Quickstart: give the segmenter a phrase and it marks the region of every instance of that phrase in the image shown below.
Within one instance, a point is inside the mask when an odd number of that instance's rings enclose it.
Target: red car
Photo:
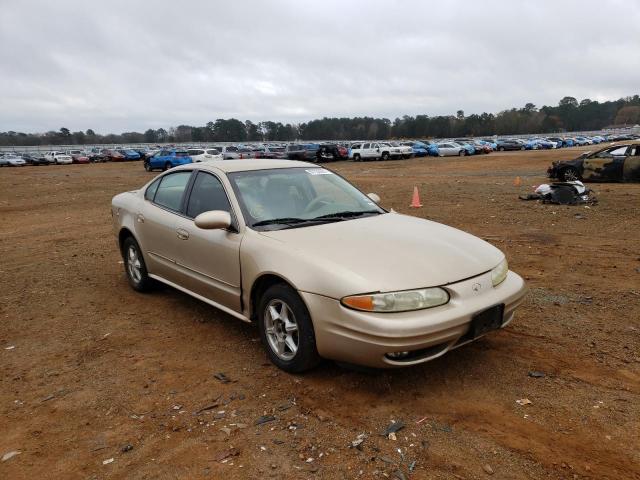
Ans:
[[[106,160],[111,161],[119,162],[120,161],[125,161],[125,157],[122,153],[118,152],[115,150],[108,149],[104,149],[100,152]]]
[[[72,163],[77,164],[85,164],[90,163],[90,160],[87,154],[80,150],[71,150],[67,152],[72,158]]]

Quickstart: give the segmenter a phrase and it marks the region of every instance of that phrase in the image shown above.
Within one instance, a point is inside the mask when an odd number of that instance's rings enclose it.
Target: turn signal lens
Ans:
[[[491,273],[492,279],[492,283],[494,287],[498,285],[503,282],[506,278],[509,270],[508,265],[506,258],[505,258],[493,269]]]
[[[447,291],[441,288],[432,288],[404,291],[344,297],[341,302],[345,306],[356,310],[386,313],[411,311],[430,308],[442,305],[448,303],[449,299],[449,295]]]
[[[352,297],[347,297],[342,300],[344,305],[358,310],[371,311],[373,310],[373,298],[370,296],[356,296]]]

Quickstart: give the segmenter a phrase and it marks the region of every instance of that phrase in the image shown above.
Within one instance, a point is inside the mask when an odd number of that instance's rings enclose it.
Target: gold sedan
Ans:
[[[244,321],[257,323],[267,353],[275,365],[289,372],[300,372],[316,366],[322,358],[374,367],[400,367],[428,361],[496,329],[507,326],[527,290],[522,279],[509,269],[503,252],[475,236],[441,224],[384,210],[375,194],[366,195],[332,171],[305,162],[260,159],[205,162],[172,168],[136,191],[121,193],[112,199],[113,224],[129,282],[136,291],[149,290],[156,281],[175,287]]]

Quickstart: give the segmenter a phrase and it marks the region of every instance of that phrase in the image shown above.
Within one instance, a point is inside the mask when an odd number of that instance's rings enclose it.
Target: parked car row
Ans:
[[[561,137],[557,136],[553,137],[532,137],[527,139],[513,138],[498,139],[496,142],[496,149],[500,151],[519,150],[553,149],[580,146],[596,145],[601,143],[625,140],[631,140],[639,137],[636,135],[629,134],[625,135],[601,135],[589,136]]]
[[[98,148],[30,153],[0,153],[0,166],[44,165],[55,164],[83,164],[95,162],[118,162],[143,160],[145,170],[165,170],[179,165],[216,160],[247,159],[287,159],[319,163],[341,160],[365,161],[374,160],[406,159],[414,157],[441,156],[464,156],[490,153],[494,151],[504,151],[552,149],[600,144],[606,142],[636,139],[640,137],[634,134],[614,135],[602,135],[589,136],[563,136],[520,138],[459,138],[434,141],[425,139],[398,141],[354,141],[315,143],[281,143],[243,144],[216,146],[165,146],[130,148]]]

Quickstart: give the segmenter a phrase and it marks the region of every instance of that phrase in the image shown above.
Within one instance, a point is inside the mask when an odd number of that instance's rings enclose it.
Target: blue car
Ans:
[[[181,165],[193,163],[192,160],[187,151],[172,149],[164,149],[144,161],[144,167],[147,172],[156,169],[166,170]]]
[[[484,145],[487,145],[491,147],[493,151],[496,151],[498,146],[496,142],[492,140],[482,139],[476,141]]]
[[[473,155],[477,153],[475,147],[471,141],[464,139],[455,139],[454,142],[457,143],[466,149],[467,155]]]
[[[403,145],[409,146],[412,148],[414,157],[425,157],[429,155],[429,147],[421,142],[404,142]]]
[[[425,145],[426,145],[429,155],[432,156],[438,157],[440,153],[436,142],[428,140],[422,140],[417,143],[421,143]]]
[[[141,157],[139,153],[134,150],[130,149],[117,149],[119,150],[115,150],[120,153],[126,158],[123,159],[128,161],[132,160],[139,160]]]

